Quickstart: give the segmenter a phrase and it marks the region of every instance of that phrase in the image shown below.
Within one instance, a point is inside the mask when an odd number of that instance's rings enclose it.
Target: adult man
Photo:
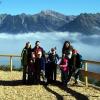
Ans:
[[[78,84],[79,82],[78,83],[80,74],[80,70],[82,67],[82,57],[74,48],[73,53],[73,70],[74,74],[75,82],[74,84]]]
[[[41,69],[43,71],[44,70],[45,72],[45,52],[41,46],[40,48],[40,42],[38,41],[36,41],[35,46],[32,50],[33,53],[34,51],[35,55],[35,66],[34,67],[35,71],[34,76],[35,74],[35,81],[36,83],[40,83],[40,77]]]
[[[42,53],[42,57],[45,57],[45,52],[41,46],[40,47],[40,42],[38,41],[36,41],[35,46],[32,50],[32,52],[36,53],[35,54],[36,59],[38,56],[38,52],[41,52]]]
[[[70,61],[72,68],[71,66],[71,70],[69,70],[68,82],[69,82],[72,75],[74,75],[75,81],[74,85],[75,84],[79,84],[78,83],[80,72],[81,67],[82,69],[82,56],[76,51],[78,50],[73,49],[72,53],[71,62]]]
[[[27,42],[25,46],[22,51],[21,56],[21,63],[23,67],[23,82],[26,83],[26,75],[28,67],[30,62],[31,56],[31,47],[30,42]]]

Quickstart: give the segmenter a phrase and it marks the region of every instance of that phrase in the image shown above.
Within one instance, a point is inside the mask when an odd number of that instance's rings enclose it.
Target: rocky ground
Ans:
[[[54,84],[50,85],[50,84],[46,86],[47,85],[40,84],[42,85],[23,85],[21,80],[22,78],[22,72],[14,71],[10,72],[4,71],[0,71],[0,100],[100,100],[100,90],[96,89],[92,87],[86,87],[82,84],[81,84],[77,86],[73,86],[73,81],[72,81],[69,83],[67,88],[65,88],[59,84]]]

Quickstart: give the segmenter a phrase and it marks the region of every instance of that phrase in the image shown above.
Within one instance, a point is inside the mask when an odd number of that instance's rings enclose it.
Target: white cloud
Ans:
[[[77,33],[72,33],[74,34],[67,32],[53,32],[45,33],[37,32],[35,33],[26,33],[22,34],[22,33],[14,35],[13,34],[1,33],[0,34],[0,39],[25,39],[30,38],[43,39],[52,38],[50,39],[56,40],[60,38],[66,38],[64,37],[68,38],[67,37],[75,38],[79,36],[79,34]]]
[[[32,46],[33,47],[34,47],[35,41],[39,40],[41,42],[41,46],[48,52],[50,49],[51,48],[56,46],[57,47],[57,51],[61,56],[61,52],[64,41],[67,40],[71,41],[73,46],[74,47],[79,51],[80,51],[85,58],[87,57],[92,58],[93,56],[93,59],[100,58],[100,56],[98,55],[100,51],[100,43],[99,45],[100,36],[98,35],[93,35],[89,36],[83,35],[79,33],[75,33],[63,32],[58,32],[42,33],[39,32],[35,33],[27,33],[14,35],[10,34],[2,33],[0,35],[0,44],[1,48],[0,50],[1,54],[2,52],[6,54],[7,53],[20,53],[22,49],[25,45],[26,42],[29,41],[31,42]],[[92,55],[95,50],[95,55],[92,56]],[[98,48],[99,49],[94,49],[94,48]]]
[[[100,27],[96,26],[92,27],[95,29],[96,29],[100,31]]]

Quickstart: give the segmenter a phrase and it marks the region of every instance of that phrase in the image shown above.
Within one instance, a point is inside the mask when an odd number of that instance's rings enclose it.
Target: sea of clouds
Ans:
[[[23,47],[24,47],[26,42],[29,41],[31,42],[32,47],[34,47],[35,41],[39,40],[41,42],[41,46],[48,52],[50,49],[51,48],[56,46],[57,48],[58,53],[61,55],[61,51],[63,44],[66,40],[71,41],[72,44],[74,48],[78,49],[79,52],[82,52],[83,55],[92,55],[93,53],[93,57],[91,58],[98,56],[98,55],[100,51],[100,42],[99,44],[100,36],[98,35],[92,35],[88,36],[78,33],[61,32],[54,32],[44,33],[38,32],[36,33],[20,33],[15,35],[11,34],[3,33],[0,34],[0,47],[1,45],[0,53],[4,52],[5,53],[13,53],[20,54],[21,51]],[[100,56],[99,57],[100,59]]]
[[[50,52],[49,51],[52,47],[56,47],[57,48],[57,52],[61,57],[61,53],[63,45],[63,44],[66,40],[71,42],[74,48],[76,48],[81,55],[82,53],[83,59],[84,59],[100,61],[100,45],[99,41],[100,39],[100,35],[84,35],[80,33],[76,33],[62,32],[49,32],[47,33],[38,32],[34,33],[20,33],[15,35],[6,33],[0,33],[0,54],[13,54],[20,55],[22,50],[24,47],[26,42],[30,41],[33,48],[35,44],[35,41],[39,40],[41,42],[41,46],[43,47],[46,52]]]

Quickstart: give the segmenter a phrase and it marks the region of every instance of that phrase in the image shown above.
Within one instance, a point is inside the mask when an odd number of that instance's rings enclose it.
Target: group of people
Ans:
[[[51,83],[56,82],[57,74],[57,69],[59,68],[61,72],[61,80],[63,85],[66,86],[68,85],[66,84],[70,81],[71,77],[73,74],[74,73],[75,80],[75,84],[78,84],[78,80],[80,72],[80,68],[82,67],[82,56],[77,52],[78,51],[74,49],[69,41],[65,41],[65,42],[62,49],[62,57],[59,57],[56,51],[56,48],[52,48],[51,47],[50,52],[46,53],[42,47],[40,46],[40,42],[38,41],[36,41],[35,46],[34,48],[31,48],[31,46],[30,42],[27,42],[25,46],[22,51],[21,56],[21,61],[23,68],[23,82],[26,83],[26,82],[31,83],[39,84],[42,80],[43,81],[48,84]]]

